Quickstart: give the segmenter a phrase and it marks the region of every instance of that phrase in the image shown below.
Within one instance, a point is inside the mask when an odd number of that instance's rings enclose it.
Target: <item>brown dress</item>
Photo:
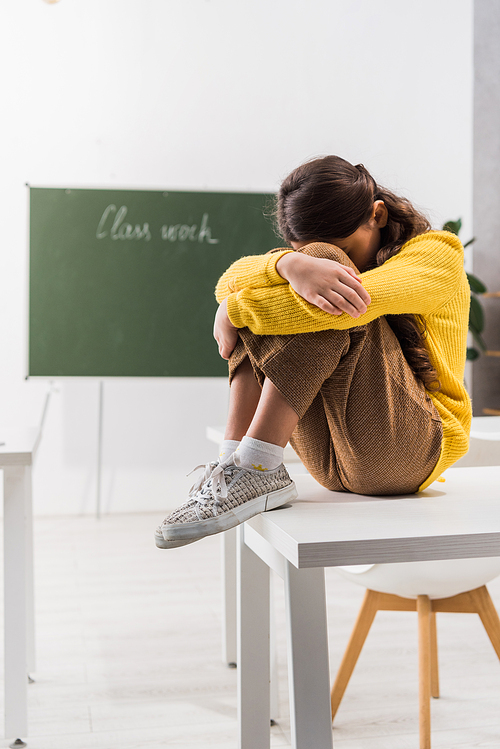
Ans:
[[[440,455],[442,436],[441,420],[423,384],[416,379],[405,359],[398,341],[385,318],[381,317],[365,325],[347,330],[331,330],[293,335],[258,336],[246,328],[239,329],[239,341],[229,361],[230,382],[239,364],[248,356],[260,386],[268,377],[300,418],[290,442],[308,470],[320,484],[331,490],[377,495],[396,495],[416,492],[432,471]],[[340,249],[324,248],[321,255],[354,267],[350,260]]]

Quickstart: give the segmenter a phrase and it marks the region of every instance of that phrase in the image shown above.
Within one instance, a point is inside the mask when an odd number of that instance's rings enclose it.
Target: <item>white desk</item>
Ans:
[[[238,599],[238,685],[240,749],[268,749],[270,745],[269,644],[269,568],[274,570],[284,578],[287,614],[292,749],[332,749],[332,739],[324,567],[375,563],[500,556],[500,467],[450,468],[445,483],[435,483],[423,493],[395,499],[329,492],[305,475],[295,476],[300,498],[287,507],[257,516],[239,528]]]
[[[222,589],[223,610],[222,655],[223,661],[231,665],[235,665],[237,661],[236,624],[236,571],[234,563],[236,551],[236,530],[230,530],[222,535],[222,568],[223,572]],[[473,417],[472,422],[469,452],[459,460],[456,467],[467,467],[500,465],[500,417]],[[306,472],[297,455],[289,444],[285,447],[284,460],[290,472],[297,473]],[[206,427],[206,438],[218,445],[223,441],[225,426]]]
[[[27,735],[27,697],[28,673],[35,668],[33,575],[33,539],[31,473],[32,462],[39,442],[39,429],[9,430],[0,430],[0,453],[0,467],[3,471],[4,481],[4,572],[5,672],[5,736],[19,738]]]

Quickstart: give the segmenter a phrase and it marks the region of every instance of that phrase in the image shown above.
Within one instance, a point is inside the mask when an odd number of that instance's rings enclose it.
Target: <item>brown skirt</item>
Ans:
[[[365,325],[345,331],[334,330],[283,336],[257,336],[247,328],[239,329],[239,341],[229,361],[230,382],[239,364],[248,356],[259,384],[268,377],[300,418],[290,442],[306,467],[319,483],[329,489],[370,495],[390,495],[414,493],[431,473],[440,455],[442,436],[442,425],[438,412],[423,385],[410,370],[397,339],[384,317]],[[342,251],[323,246],[321,255],[352,265]]]

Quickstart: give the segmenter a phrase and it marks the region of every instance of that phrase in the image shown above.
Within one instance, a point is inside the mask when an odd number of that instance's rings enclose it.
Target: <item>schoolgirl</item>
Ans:
[[[303,163],[283,181],[277,197],[277,224],[289,247],[238,260],[222,276],[215,291],[219,306],[213,331],[222,357],[229,360],[230,398],[228,420],[219,460],[208,464],[185,502],[165,519],[154,535],[159,548],[173,548],[237,525],[256,514],[280,506],[296,496],[295,486],[283,464],[283,449],[289,440],[311,475],[327,489],[373,495],[400,495],[422,491],[467,451],[472,407],[463,383],[470,293],[463,265],[463,248],[455,234],[432,230],[427,220],[409,201],[378,185],[362,164],[354,165],[334,155]]]

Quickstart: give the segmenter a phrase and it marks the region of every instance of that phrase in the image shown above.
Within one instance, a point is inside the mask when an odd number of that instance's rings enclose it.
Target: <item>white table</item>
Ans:
[[[31,467],[39,441],[40,433],[38,429],[0,430],[0,453],[0,467],[3,471],[4,483],[4,574],[5,674],[5,736],[19,738],[27,735],[27,699],[28,673],[35,668],[33,565],[33,533],[32,510]],[[18,746],[24,745],[19,741]]]
[[[237,661],[236,614],[236,570],[234,562],[236,551],[236,540],[237,534],[235,529],[222,534],[222,619],[223,623],[222,640],[222,659],[231,666],[235,666]],[[472,421],[470,445],[468,453],[458,461],[457,467],[487,466],[500,465],[500,417],[485,416],[487,417],[473,417]],[[306,472],[297,455],[289,444],[285,447],[284,460],[290,472],[297,473],[301,471]],[[218,445],[223,441],[225,426],[206,426],[206,438]]]
[[[269,569],[274,570],[284,578],[287,615],[291,731],[293,749],[332,749],[332,739],[324,567],[375,563],[500,556],[500,467],[453,468],[447,471],[445,483],[435,483],[422,493],[398,498],[374,498],[326,491],[307,475],[295,476],[300,498],[287,507],[257,516],[239,528],[238,597],[238,669],[239,749],[268,749],[270,745],[269,640]]]

